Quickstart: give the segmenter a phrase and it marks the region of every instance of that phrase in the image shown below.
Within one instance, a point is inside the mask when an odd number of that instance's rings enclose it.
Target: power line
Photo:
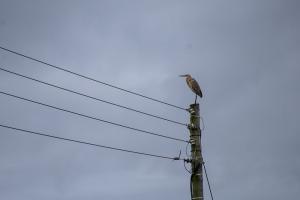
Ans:
[[[106,120],[101,119],[96,117],[89,116],[84,114],[72,111],[62,108],[61,108],[47,104],[22,97],[11,94],[1,91],[0,90],[0,94],[2,94],[19,99],[36,104],[38,104],[47,107],[57,110],[73,114],[79,116],[98,121],[125,128],[139,132],[156,136],[169,139],[178,141],[183,142],[189,142],[182,139],[180,139],[164,135],[148,131],[120,124]]]
[[[105,103],[115,106],[125,109],[135,112],[152,117],[180,125],[187,126],[187,124],[186,124],[172,120],[166,118],[151,114],[141,111],[131,108],[124,106],[111,102],[98,98],[82,93],[72,90],[56,85],[39,80],[28,76],[5,69],[1,67],[0,66],[0,70],[4,71],[11,74],[21,77],[46,85],[62,90],[75,94],[86,97],[90,99],[91,99]]]
[[[208,185],[210,193],[211,199],[214,200],[213,195],[210,184],[207,172],[206,169],[204,161],[203,164],[204,169],[206,177],[206,178]]]
[[[0,46],[0,50],[1,49],[19,56],[21,56],[23,57],[48,66],[52,68],[72,74],[78,77],[86,79],[97,83],[105,85],[109,87],[123,91],[137,96],[157,102],[179,109],[183,110],[187,110],[186,109],[179,106],[174,105],[151,97],[146,96],[142,94],[125,89],[121,88],[105,82],[97,80],[93,78],[80,74],[64,68],[60,67],[57,66],[41,60],[31,57],[15,51],[5,48]]]
[[[108,146],[93,143],[77,140],[61,137],[51,135],[42,133],[23,129],[0,124],[1,127],[26,133],[42,136],[46,137],[53,138],[66,141],[78,143],[92,146],[97,147],[104,148],[112,150],[120,151],[130,153],[153,157],[164,159],[174,160],[175,156],[174,158],[172,157],[160,155],[153,154],[141,152],[135,151],[119,148]]]

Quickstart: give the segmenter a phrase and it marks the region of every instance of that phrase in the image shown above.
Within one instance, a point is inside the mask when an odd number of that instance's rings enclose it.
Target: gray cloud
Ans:
[[[299,2],[294,0],[256,1],[135,1],[23,1],[1,0],[0,5],[0,45],[75,71],[88,76],[184,107],[192,103],[193,95],[178,74],[190,73],[200,82],[205,97],[201,100],[201,111],[205,124],[203,135],[204,156],[216,199],[296,199],[299,195],[300,175],[298,110],[297,104],[300,100],[299,87]],[[0,199],[149,199],[189,199],[189,178],[183,167],[182,163],[143,157],[22,134],[0,128]],[[131,131],[63,113],[0,95],[0,123],[60,136],[162,155],[173,156],[185,148],[184,144],[150,136],[136,134]],[[120,123],[176,137],[188,139],[188,131],[183,127],[163,122],[70,94],[10,75],[0,71],[0,90]],[[0,50],[0,65],[5,68],[117,103],[183,122],[188,122],[188,114],[178,110],[108,88],[41,65]],[[204,197],[209,198],[206,185]]]

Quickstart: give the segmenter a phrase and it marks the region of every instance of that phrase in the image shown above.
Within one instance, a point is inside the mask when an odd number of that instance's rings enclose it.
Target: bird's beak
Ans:
[[[186,75],[179,75],[179,77],[186,77]]]

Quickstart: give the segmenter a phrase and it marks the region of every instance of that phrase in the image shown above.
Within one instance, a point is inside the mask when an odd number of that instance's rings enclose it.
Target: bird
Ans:
[[[197,97],[198,95],[201,99],[203,96],[203,95],[199,85],[196,80],[192,78],[190,74],[186,74],[184,75],[180,75],[180,77],[186,77],[186,82],[188,86],[196,95],[195,99],[195,103],[196,105]]]

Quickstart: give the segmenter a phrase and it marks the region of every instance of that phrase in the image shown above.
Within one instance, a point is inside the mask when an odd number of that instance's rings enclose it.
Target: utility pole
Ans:
[[[200,121],[199,108],[199,104],[191,104],[189,109],[190,117],[190,123],[188,127],[190,131],[191,154],[191,158],[189,161],[191,164],[191,181],[190,179],[191,196],[192,200],[200,200],[204,199],[203,192],[203,170],[202,168],[203,162],[201,144],[201,136]]]

